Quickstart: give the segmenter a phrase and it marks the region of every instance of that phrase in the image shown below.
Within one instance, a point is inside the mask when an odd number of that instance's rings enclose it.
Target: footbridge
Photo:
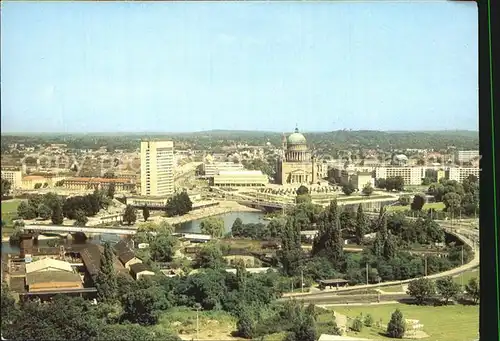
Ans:
[[[117,228],[107,227],[86,227],[72,226],[50,225],[27,225],[22,228],[25,232],[42,232],[53,233],[88,233],[107,234],[128,235],[132,235],[136,234],[137,228],[136,226],[124,227]]]

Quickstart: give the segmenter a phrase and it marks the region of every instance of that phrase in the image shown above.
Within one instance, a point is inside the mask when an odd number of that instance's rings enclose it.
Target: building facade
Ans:
[[[466,162],[470,162],[475,159],[479,158],[479,151],[477,150],[470,150],[466,151],[457,151],[455,156],[457,162],[461,162],[465,163]]]
[[[141,195],[146,196],[166,196],[174,193],[174,146],[173,141],[141,141]]]
[[[479,168],[471,167],[451,167],[446,171],[447,175],[446,177],[450,180],[454,180],[458,182],[461,182],[465,179],[471,174],[479,178],[480,169]]]
[[[260,171],[244,171],[221,171],[216,175],[213,176],[212,185],[222,187],[259,187],[267,185],[269,182],[268,176],[264,174]]]
[[[129,192],[134,191],[136,187],[135,180],[131,179],[115,178],[99,178],[77,177],[74,177],[63,180],[62,188],[70,190],[81,191],[93,190],[97,188],[100,189],[105,189],[109,188],[110,184],[114,183],[116,193]]]
[[[283,143],[281,157],[277,165],[277,175],[276,182],[281,185],[292,184],[314,184],[326,176],[326,168],[323,163],[317,163],[314,157],[312,156],[307,144],[305,137],[296,128],[294,133],[283,139]]]
[[[226,171],[240,171],[245,169],[241,163],[227,162],[205,162],[203,165],[204,175],[207,177],[213,177],[221,172]]]
[[[22,172],[17,170],[13,171],[7,170],[1,170],[1,178],[7,180],[11,185],[11,189],[17,189],[21,188],[22,184]]]
[[[375,170],[375,179],[385,179],[395,177],[399,177],[403,178],[405,185],[422,185],[422,180],[425,176],[426,167],[377,167]]]
[[[357,174],[352,175],[350,179],[350,181],[357,190],[361,192],[365,186],[369,185],[373,187],[374,187],[374,179],[371,172],[357,172]]]

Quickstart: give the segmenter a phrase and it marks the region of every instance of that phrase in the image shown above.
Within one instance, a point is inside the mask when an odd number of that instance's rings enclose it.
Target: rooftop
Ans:
[[[84,264],[89,274],[93,276],[98,274],[100,267],[101,257],[101,253],[97,245],[89,245],[81,251],[80,254],[82,258]]]
[[[43,272],[28,273],[26,276],[26,283],[28,286],[39,283],[46,283],[69,282],[81,282],[80,274],[60,271],[41,271]]]
[[[263,175],[263,173],[259,170],[237,170],[233,171],[219,171],[219,175]]]
[[[105,178],[95,177],[93,178],[89,177],[72,177],[65,180],[66,181],[81,182],[102,183],[131,183],[132,181],[131,179],[127,178]]]
[[[49,272],[68,272],[73,273],[73,270],[71,264],[67,262],[59,260],[49,258],[45,258],[31,263],[26,264],[26,274],[37,272],[43,272],[40,270],[49,269],[55,269]]]
[[[132,264],[130,267],[131,272],[136,275],[143,272],[147,271],[152,272],[152,270],[146,265],[142,263],[134,263],[136,264]]]

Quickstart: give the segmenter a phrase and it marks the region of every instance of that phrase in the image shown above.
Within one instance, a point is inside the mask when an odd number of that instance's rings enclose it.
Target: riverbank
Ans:
[[[150,218],[158,221],[156,222],[164,221],[172,225],[176,225],[195,220],[207,218],[213,216],[236,212],[261,212],[260,210],[252,208],[245,206],[233,201],[221,201],[218,206],[216,206],[198,209],[190,212],[185,215],[177,217],[163,217],[159,216]]]

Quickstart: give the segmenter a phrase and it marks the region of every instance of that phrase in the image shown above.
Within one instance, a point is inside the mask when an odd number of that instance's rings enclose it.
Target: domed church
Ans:
[[[282,185],[291,184],[314,184],[324,177],[322,165],[317,165],[307,145],[307,141],[303,134],[296,128],[294,133],[290,134],[287,139],[284,135],[283,137],[282,154],[277,166],[277,183]]]

